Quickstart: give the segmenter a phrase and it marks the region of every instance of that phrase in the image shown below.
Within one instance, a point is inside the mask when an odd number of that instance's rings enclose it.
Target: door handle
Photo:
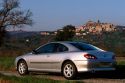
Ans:
[[[47,57],[50,57],[48,54]]]

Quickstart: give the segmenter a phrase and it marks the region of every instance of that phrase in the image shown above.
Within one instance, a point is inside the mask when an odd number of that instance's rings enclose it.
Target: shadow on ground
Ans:
[[[105,71],[101,72],[89,73],[83,73],[79,74],[77,79],[87,79],[94,78],[98,78],[102,79],[100,78],[105,79],[125,79],[125,65],[121,65],[117,67],[115,71],[107,71],[103,72]]]
[[[79,74],[77,79],[79,80],[82,79],[87,79],[94,78],[107,79],[125,79],[125,71],[115,71],[113,72],[102,72],[88,73],[83,73]]]
[[[125,79],[125,65],[123,66],[123,65],[119,67],[121,68],[118,68],[114,71],[108,71],[102,72],[88,73],[82,73],[78,74],[76,80],[90,79]],[[63,80],[64,79],[62,75],[57,73],[33,73],[31,74],[36,76],[39,75],[44,75],[50,77],[57,78],[61,78]]]

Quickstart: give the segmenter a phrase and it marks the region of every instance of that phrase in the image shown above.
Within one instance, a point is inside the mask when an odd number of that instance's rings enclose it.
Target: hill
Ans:
[[[9,37],[20,38],[28,37],[40,34],[40,31],[9,31],[8,34]]]

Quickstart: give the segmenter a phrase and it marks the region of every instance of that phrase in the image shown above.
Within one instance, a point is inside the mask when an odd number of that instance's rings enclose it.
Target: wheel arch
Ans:
[[[77,72],[77,67],[73,61],[69,59],[68,59],[64,61],[63,62],[61,66],[61,72],[62,74],[64,64],[67,62],[69,62],[73,63],[76,69]]]
[[[28,67],[26,60],[22,58],[20,58],[17,62],[17,70],[20,75],[24,75],[29,74]],[[19,67],[20,62],[21,63],[25,63],[23,64],[23,72],[20,72],[20,68],[22,69],[21,67]]]
[[[20,61],[25,61],[26,65],[28,63],[26,63],[25,59],[22,58],[18,60],[16,66],[18,67],[18,65]],[[29,65],[27,65],[27,66],[28,66]],[[19,68],[17,68],[17,69],[18,69]]]

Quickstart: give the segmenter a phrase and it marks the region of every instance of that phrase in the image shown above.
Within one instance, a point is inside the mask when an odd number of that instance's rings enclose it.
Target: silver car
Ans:
[[[114,53],[105,51],[97,47],[87,43],[79,42],[50,42],[52,43],[48,43],[42,46],[41,46],[35,50],[34,50],[30,53],[17,57],[15,61],[15,65],[17,70],[20,75],[24,75],[29,73],[28,72],[34,71],[51,72],[55,72],[62,73],[66,79],[71,79],[75,78],[77,73],[85,72],[98,71],[110,71],[115,70],[115,64],[116,60],[115,59],[115,55]]]

